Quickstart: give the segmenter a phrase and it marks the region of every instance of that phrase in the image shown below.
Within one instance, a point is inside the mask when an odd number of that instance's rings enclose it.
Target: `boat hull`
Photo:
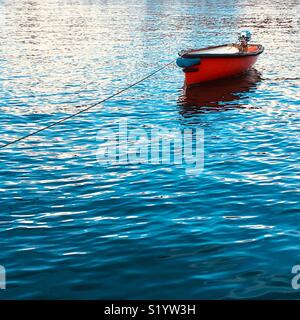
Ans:
[[[185,79],[186,85],[190,85],[219,79],[234,76],[245,72],[253,66],[257,60],[258,56],[250,56],[242,57],[236,56],[238,57],[223,57],[217,58],[205,57],[201,59],[201,63],[190,68],[186,68],[184,71],[185,75]]]
[[[249,45],[246,49],[234,44],[228,45],[217,46],[183,52],[177,60],[177,65],[182,68],[182,69],[185,74],[185,81],[187,86],[234,76],[244,73],[253,66],[264,49],[262,45],[253,44]]]

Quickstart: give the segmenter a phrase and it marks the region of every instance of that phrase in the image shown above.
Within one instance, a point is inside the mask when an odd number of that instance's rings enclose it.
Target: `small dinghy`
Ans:
[[[214,46],[201,49],[190,50],[184,51],[179,53],[179,57],[176,62],[179,67],[181,67],[185,75],[185,81],[187,86],[191,85],[219,79],[234,76],[245,72],[253,66],[259,56],[264,50],[263,46],[258,44],[248,44],[251,38],[251,33],[248,31],[242,31],[239,36],[239,44],[230,44],[218,46]]]

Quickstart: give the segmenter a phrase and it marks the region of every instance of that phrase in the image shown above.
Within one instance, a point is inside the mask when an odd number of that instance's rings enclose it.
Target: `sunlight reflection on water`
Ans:
[[[1,240],[0,264],[5,266],[9,273],[7,290],[0,293],[0,298],[192,298],[276,298],[295,297],[297,293],[290,286],[290,268],[299,262],[298,244],[299,236],[299,51],[298,42],[299,34],[298,1],[288,0],[283,7],[281,1],[229,0],[200,1],[193,0],[144,1],[49,0],[7,0],[0,3],[0,62],[1,78],[0,99],[1,143],[6,142],[78,110],[78,106],[92,103],[143,77],[158,66],[175,58],[178,50],[236,41],[237,30],[243,27],[252,29],[254,41],[264,44],[265,51],[251,72],[239,78],[187,89],[183,85],[183,74],[175,65],[118,97],[82,115],[9,148],[1,151],[0,184],[0,226]],[[95,156],[97,131],[114,126],[120,118],[127,119],[132,127],[201,128],[205,130],[205,171],[198,177],[188,177],[182,168],[165,165],[140,164],[121,166],[100,166]]]

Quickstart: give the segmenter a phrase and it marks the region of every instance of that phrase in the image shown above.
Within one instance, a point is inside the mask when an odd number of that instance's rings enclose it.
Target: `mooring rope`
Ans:
[[[1,149],[17,143],[30,137],[48,129],[52,127],[60,124],[87,111],[113,98],[141,83],[166,68],[170,65],[175,62],[175,58],[174,60],[170,61],[141,79],[133,83],[122,89],[107,97],[102,100],[95,103],[77,112],[70,115],[64,117],[59,120],[55,121],[48,125],[34,131],[21,137],[14,140],[1,145],[0,148]],[[76,106],[79,107],[81,106]]]

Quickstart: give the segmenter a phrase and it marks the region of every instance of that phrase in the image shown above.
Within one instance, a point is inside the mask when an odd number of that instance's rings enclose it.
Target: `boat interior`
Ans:
[[[190,55],[190,54],[195,55],[216,56],[221,55],[219,56],[230,55],[228,56],[235,55],[247,55],[258,54],[262,52],[264,48],[260,45],[254,44],[248,45],[244,47],[238,44],[230,44],[228,45],[224,45],[211,47],[200,49],[191,50],[187,52],[185,52],[185,54]]]

